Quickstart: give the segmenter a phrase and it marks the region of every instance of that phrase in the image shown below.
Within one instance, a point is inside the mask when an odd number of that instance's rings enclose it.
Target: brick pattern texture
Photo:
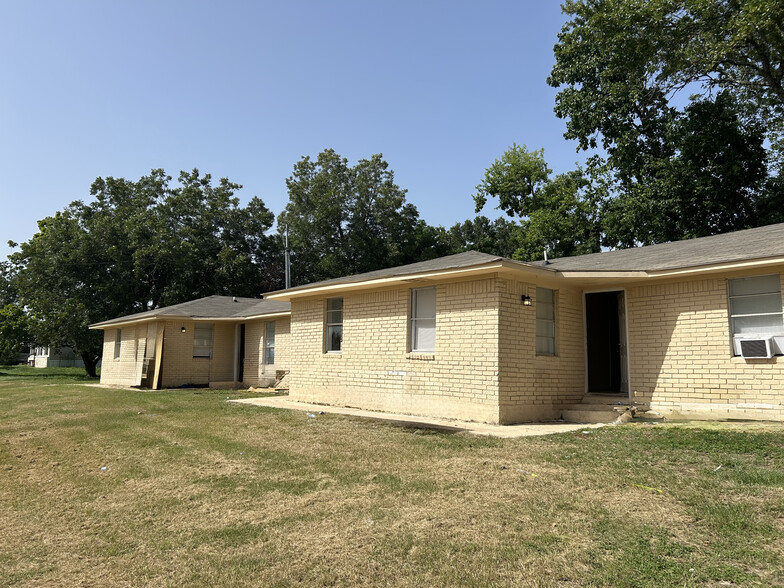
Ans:
[[[500,308],[499,348],[500,366],[499,400],[502,423],[509,423],[558,419],[564,404],[579,402],[583,395],[585,387],[582,295],[579,290],[563,288],[555,289],[556,343],[556,352],[554,356],[536,354],[536,284],[509,280],[499,280]],[[524,306],[520,298],[524,294],[532,297],[534,303],[530,306]]]
[[[630,381],[634,399],[666,415],[694,418],[734,418],[784,420],[784,357],[749,360],[732,356],[728,307],[727,278],[719,278],[686,280],[656,285],[631,287],[628,291],[628,311],[630,366]],[[777,272],[759,271],[751,274],[747,271],[743,275],[765,275]]]
[[[495,278],[439,284],[436,293],[436,335],[435,352],[431,354],[408,353],[410,289],[399,288],[345,295],[343,309],[343,340],[341,353],[324,353],[325,297],[292,301],[290,397],[297,400],[423,415],[498,422],[498,296]]]
[[[585,389],[583,290],[556,286],[556,356],[536,356],[536,284],[494,276],[439,283],[436,287],[436,341],[434,354],[409,353],[409,288],[397,287],[344,295],[343,347],[340,353],[324,352],[325,296],[292,301],[292,319],[276,317],[275,366],[263,366],[265,319],[246,321],[245,384],[257,386],[271,385],[276,375],[292,368],[287,378],[292,399],[405,413],[498,423],[511,423],[557,418],[563,405],[579,401]],[[750,361],[731,355],[727,278],[784,272],[784,266],[774,271],[740,272],[719,277],[674,280],[645,285],[629,284],[626,290],[630,383],[633,399],[666,415],[693,418],[734,418],[784,420],[784,356]],[[162,321],[122,329],[121,358],[113,360],[115,329],[106,329],[101,383],[129,386],[140,384],[142,359],[154,356],[156,333],[165,326],[163,387],[233,381],[234,372],[235,323],[215,323],[213,359],[192,358],[193,321]],[[522,293],[535,298],[532,306],[521,305]]]
[[[556,300],[558,355],[535,356],[536,306],[523,307],[519,296],[526,291],[535,297],[535,285],[494,278],[458,281],[437,285],[435,354],[408,353],[410,288],[400,288],[345,295],[342,353],[324,353],[325,297],[292,301],[292,335],[290,395],[295,400],[495,423],[509,423],[558,418],[562,405],[582,396],[584,388],[582,309],[579,292],[571,290],[557,291]]]
[[[275,384],[277,371],[290,369],[288,363],[290,343],[290,317],[276,317],[268,320],[255,320],[246,322],[246,343],[243,384],[256,387],[269,387]],[[275,335],[274,364],[264,364],[264,358],[266,323],[275,322]]]
[[[235,375],[236,322],[215,322],[213,329],[213,349],[212,358],[193,358],[194,320],[166,320],[121,328],[122,341],[119,359],[114,359],[116,329],[112,328],[104,330],[103,358],[101,373],[101,383],[110,385],[137,386],[141,383],[144,357],[154,358],[156,337],[162,328],[164,341],[161,375],[161,387],[168,388],[189,385],[208,385],[216,382],[233,383]],[[290,317],[275,317],[276,333],[275,366],[263,366],[264,329],[265,319],[246,321],[246,349],[243,385],[254,386],[273,385],[277,370],[288,370]]]

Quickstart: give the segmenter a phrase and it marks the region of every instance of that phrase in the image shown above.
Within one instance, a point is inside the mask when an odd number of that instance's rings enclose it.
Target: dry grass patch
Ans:
[[[544,437],[503,440],[395,426],[334,415],[307,418],[303,413],[227,404],[225,391],[120,391],[86,387],[76,376],[43,379],[0,374],[0,557],[0,585],[201,586],[377,585],[572,586],[753,585],[784,584],[781,536],[784,518],[783,427],[683,427],[635,425]]]

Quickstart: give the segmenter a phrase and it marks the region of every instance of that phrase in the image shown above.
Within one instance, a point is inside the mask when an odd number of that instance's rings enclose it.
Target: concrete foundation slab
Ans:
[[[258,406],[303,411],[317,414],[321,412],[388,421],[404,426],[441,429],[451,431],[504,438],[513,438],[561,433],[604,426],[604,424],[578,424],[561,422],[531,423],[512,425],[498,425],[438,418],[420,417],[396,413],[372,411],[346,407],[340,407],[299,402],[286,397],[264,397],[257,398],[230,400],[228,402]]]

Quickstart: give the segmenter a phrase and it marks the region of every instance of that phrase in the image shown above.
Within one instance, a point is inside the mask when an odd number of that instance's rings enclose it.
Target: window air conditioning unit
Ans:
[[[774,354],[772,338],[768,337],[767,338],[745,339],[739,339],[739,344],[742,358],[772,358]]]

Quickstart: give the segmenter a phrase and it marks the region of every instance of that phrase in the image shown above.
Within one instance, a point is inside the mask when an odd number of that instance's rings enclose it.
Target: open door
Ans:
[[[238,345],[237,361],[236,374],[237,374],[236,381],[241,383],[244,379],[245,344],[245,336],[246,326],[244,323],[239,325],[237,346]]]
[[[586,329],[586,345],[587,389],[589,393],[607,393],[628,394],[628,382],[625,295],[623,291],[585,293]]]

